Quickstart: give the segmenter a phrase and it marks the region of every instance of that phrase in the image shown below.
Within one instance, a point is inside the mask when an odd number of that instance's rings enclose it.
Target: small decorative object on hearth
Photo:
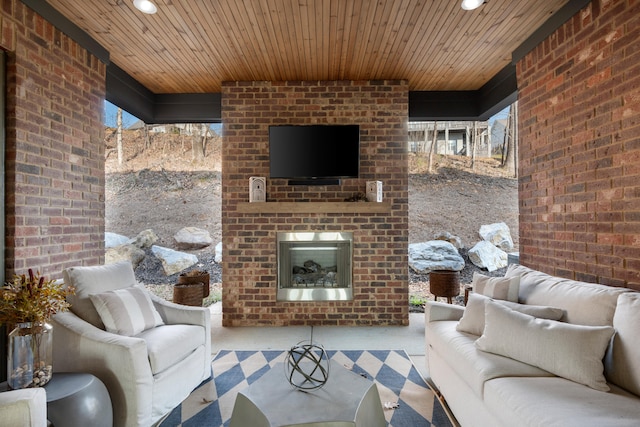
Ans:
[[[250,177],[249,182],[249,202],[266,202],[266,177]]]
[[[382,181],[366,181],[366,195],[367,201],[372,202],[382,202],[383,195],[382,188]]]
[[[48,280],[29,269],[29,275],[15,275],[13,281],[7,283],[2,287],[0,297],[0,324],[7,324],[15,328],[9,333],[7,372],[7,381],[10,388],[15,389],[44,386],[52,378],[52,328],[48,323],[51,317],[58,312],[67,310],[70,306],[66,299],[67,295],[73,294],[75,290],[71,287],[65,287],[63,283],[58,283],[54,280]]]
[[[365,193],[361,192],[359,192],[345,199],[346,202],[367,202],[367,198]]]
[[[301,341],[289,350],[284,364],[286,377],[290,384],[297,389],[305,392],[318,390],[325,385],[329,377],[329,358],[323,346],[313,343],[313,328],[310,341]]]

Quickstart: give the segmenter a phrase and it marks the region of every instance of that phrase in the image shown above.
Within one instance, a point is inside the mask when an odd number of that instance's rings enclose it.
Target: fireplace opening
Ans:
[[[277,301],[318,301],[349,300],[353,299],[352,282],[352,252],[353,234],[346,232],[294,232],[290,233],[278,233],[277,238],[278,283]]]

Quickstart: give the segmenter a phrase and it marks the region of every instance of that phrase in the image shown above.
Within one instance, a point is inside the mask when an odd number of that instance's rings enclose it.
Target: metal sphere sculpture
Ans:
[[[287,379],[292,386],[301,391],[312,391],[320,389],[327,382],[329,375],[329,359],[327,354],[323,347],[308,341],[302,341],[291,348],[288,352],[284,365]]]

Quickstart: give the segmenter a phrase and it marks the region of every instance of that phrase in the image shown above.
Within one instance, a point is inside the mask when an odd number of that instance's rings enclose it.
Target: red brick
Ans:
[[[408,282],[406,262],[408,223],[407,187],[406,126],[408,91],[406,82],[397,81],[377,82],[311,82],[238,82],[223,85],[223,122],[225,127],[239,131],[230,138],[226,132],[223,147],[223,178],[228,189],[223,195],[223,244],[230,249],[223,265],[223,281],[236,284],[233,292],[223,298],[223,325],[311,325],[406,324],[408,320]],[[288,212],[264,215],[237,214],[235,206],[248,200],[248,176],[268,174],[268,125],[273,124],[327,123],[359,123],[366,134],[361,139],[361,174],[373,174],[385,183],[385,193],[394,206],[394,211],[373,216],[366,214],[295,214]],[[275,237],[277,231],[322,231],[341,230],[354,232],[354,301],[313,304],[276,302]],[[272,201],[341,201],[365,187],[365,179],[344,181],[341,187],[289,187],[285,180],[270,180],[267,187],[268,199]],[[257,285],[262,287],[256,304],[239,313],[230,311],[245,294],[251,294]],[[261,98],[260,115],[238,114],[254,96]],[[264,259],[259,274],[253,266],[253,260]],[[406,289],[395,296],[391,290],[399,287]],[[374,125],[366,118],[379,116]],[[242,99],[235,96],[237,90],[244,95]]]
[[[2,22],[2,46],[12,52],[7,69],[7,107],[17,119],[7,121],[7,145],[15,148],[14,155],[7,158],[7,173],[22,180],[23,174],[15,175],[16,170],[38,166],[38,176],[28,174],[24,182],[40,187],[37,203],[31,198],[32,188],[27,185],[16,185],[13,194],[7,194],[7,219],[13,218],[15,226],[10,231],[17,236],[30,236],[33,240],[14,239],[7,248],[7,270],[14,270],[27,266],[39,269],[43,274],[60,277],[62,269],[71,265],[102,263],[103,258],[104,202],[100,203],[96,212],[79,206],[61,215],[61,207],[70,206],[70,200],[64,199],[62,189],[79,201],[101,200],[104,190],[104,177],[101,115],[105,88],[106,65],[94,58],[45,20],[18,2],[13,2],[13,8],[4,10]],[[71,145],[84,146],[76,164],[83,165],[83,158],[92,166],[74,170],[66,160],[71,152]],[[40,213],[26,212],[20,213],[19,203],[24,200],[44,207]],[[55,72],[61,68],[72,81],[72,87],[61,87],[59,75]],[[58,243],[69,241],[72,236],[74,243],[61,252],[61,246],[47,246],[48,242]],[[17,92],[25,80],[32,82],[25,98]],[[27,245],[44,245],[41,253],[31,253]],[[81,111],[71,111],[68,107],[71,98]],[[29,225],[38,224],[35,228]]]
[[[639,234],[633,212],[640,212],[639,196],[631,194],[640,178],[640,145],[637,140],[640,117],[640,83],[638,61],[640,30],[628,22],[640,22],[636,17],[640,2],[593,2],[567,22],[544,42],[535,48],[516,65],[520,100],[519,187],[521,260],[530,267],[584,280],[640,288],[638,258]],[[555,73],[555,82],[546,69],[536,68],[540,64],[547,64]],[[557,157],[550,163],[545,159],[554,149]],[[566,243],[563,250],[548,254],[549,247],[561,247]],[[567,86],[559,80],[559,76],[568,76],[571,80]],[[561,143],[562,138],[572,138],[570,147]],[[548,230],[556,230],[553,241],[549,241]],[[549,213],[540,208],[546,204],[551,206]],[[540,189],[549,188],[549,193],[546,197]],[[553,177],[553,186],[548,185],[548,177]],[[547,92],[558,87],[562,92]]]

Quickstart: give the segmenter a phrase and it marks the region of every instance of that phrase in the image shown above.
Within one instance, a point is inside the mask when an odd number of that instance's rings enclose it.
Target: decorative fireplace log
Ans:
[[[292,266],[292,282],[294,285],[313,286],[337,286],[337,266],[332,266],[324,268],[318,263],[312,260],[304,261],[304,267],[298,266]]]
[[[308,260],[304,262],[304,267],[308,270],[306,271],[312,272],[314,273],[319,271],[321,269],[321,265],[317,263],[312,260]]]
[[[352,299],[352,272],[351,267],[353,234],[345,232],[320,232],[314,233],[303,232],[299,233],[278,233],[278,292],[277,297],[279,301],[321,301],[348,300]]]

